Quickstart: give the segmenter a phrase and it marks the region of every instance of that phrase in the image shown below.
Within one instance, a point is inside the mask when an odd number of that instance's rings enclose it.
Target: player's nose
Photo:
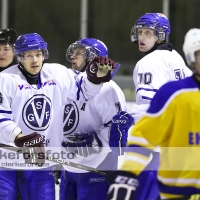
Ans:
[[[70,57],[71,60],[74,60],[75,59],[75,55],[73,53]]]

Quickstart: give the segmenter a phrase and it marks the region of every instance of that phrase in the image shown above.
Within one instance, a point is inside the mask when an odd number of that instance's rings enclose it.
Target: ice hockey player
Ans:
[[[103,87],[97,95],[91,98],[86,102],[75,101],[65,106],[64,111],[64,141],[63,145],[68,153],[73,153],[77,156],[72,160],[74,162],[101,170],[116,170],[118,165],[118,156],[112,153],[108,143],[110,124],[113,116],[122,110],[126,111],[126,104],[123,92],[115,82],[111,80],[110,82],[104,84]],[[60,199],[65,200],[101,200],[106,198],[108,187],[105,176],[71,167],[63,166],[65,168],[62,172],[60,188]],[[80,71],[84,71],[88,69],[88,64],[98,56],[103,56],[108,57],[108,50],[105,44],[100,40],[93,38],[81,38],[69,46],[66,53],[67,59],[71,64],[72,69]],[[132,124],[133,121],[131,116],[126,119],[126,123]]]
[[[96,95],[103,86],[102,82],[108,82],[111,78],[111,72],[115,67],[115,62],[107,58],[101,57],[96,58],[95,62],[89,64],[88,71],[75,77],[73,71],[59,64],[48,64],[43,61],[49,57],[47,44],[39,34],[35,33],[20,35],[14,45],[14,51],[19,63],[3,71],[0,75],[0,92],[1,97],[0,110],[0,142],[7,144],[14,144],[22,150],[26,164],[21,156],[18,154],[11,158],[7,157],[0,160],[1,166],[5,166],[5,168],[22,169],[23,171],[22,177],[19,176],[18,183],[12,181],[8,173],[0,177],[1,185],[5,186],[3,191],[1,186],[0,193],[0,197],[7,199],[14,199],[14,194],[17,187],[20,191],[21,199],[39,200],[43,199],[55,199],[54,179],[49,174],[51,171],[51,162],[45,163],[44,156],[45,147],[59,147],[62,140],[63,133],[62,129],[63,119],[62,121],[63,106],[72,100],[80,99],[82,101],[88,100],[88,98]]]
[[[10,29],[0,29],[0,72],[1,72],[6,69],[13,65],[18,63],[15,54],[14,55],[13,45],[15,42],[18,36],[17,32],[12,28],[8,28]],[[13,179],[14,182],[16,182],[16,175],[15,171],[13,176],[13,172],[11,171],[1,172],[1,167],[0,170],[0,176],[5,176],[5,173],[8,173],[10,179]],[[19,198],[15,196],[17,195],[17,187],[16,190],[12,193],[9,195],[14,197],[12,198]],[[0,194],[1,193],[2,195],[2,191],[8,191],[4,188],[5,186],[6,185],[2,185]],[[7,194],[4,194],[3,197]]]
[[[186,33],[183,46],[183,51],[188,65],[193,72],[192,76],[179,81],[174,81],[164,84],[157,92],[152,100],[149,108],[145,114],[134,127],[131,133],[131,137],[135,138],[135,141],[131,141],[127,144],[131,146],[133,151],[130,155],[133,161],[129,162],[126,160],[120,171],[113,173],[113,183],[110,189],[115,191],[117,195],[114,199],[133,199],[134,193],[137,187],[140,182],[137,176],[145,166],[148,160],[148,156],[152,151],[153,147],[157,146],[161,146],[161,154],[159,167],[157,176],[161,199],[174,199],[178,200],[199,199],[200,197],[199,181],[200,173],[200,164],[197,158],[199,154],[200,113],[199,99],[200,95],[200,29],[192,28]],[[124,193],[118,194],[119,188],[126,188]],[[125,195],[130,195],[129,197]]]
[[[148,108],[151,101],[153,97],[161,86],[166,83],[175,80],[179,80],[189,76],[192,74],[191,70],[186,66],[184,61],[182,57],[173,48],[173,44],[167,41],[170,30],[170,23],[168,19],[164,14],[160,13],[146,13],[140,17],[136,20],[135,24],[132,28],[130,38],[131,36],[131,41],[137,44],[140,51],[144,53],[144,57],[136,63],[133,74],[133,79],[135,87],[136,95],[136,101],[134,105],[128,113],[133,116],[135,123],[143,116],[145,112]],[[153,199],[159,198],[159,193],[155,177],[159,161],[159,148],[156,148],[154,152],[152,152],[153,157],[150,164],[147,166],[148,170],[143,171],[138,178],[141,184],[139,186],[135,195],[135,199],[142,199],[155,198]],[[116,146],[112,144],[112,138],[119,138],[120,134],[117,130],[114,125],[111,128],[110,141],[110,145],[116,150]],[[125,156],[125,161],[132,163],[132,158],[127,152],[127,156]],[[128,139],[129,143],[135,142],[138,139],[134,137],[129,137]],[[114,117],[115,121],[121,116],[119,115]],[[126,133],[123,137],[124,138],[128,137]],[[142,142],[147,142],[144,138]]]
[[[14,44],[18,36],[16,31],[12,28],[8,29],[0,29],[0,72],[15,64],[17,64],[17,60],[14,54],[13,48],[13,44]]]

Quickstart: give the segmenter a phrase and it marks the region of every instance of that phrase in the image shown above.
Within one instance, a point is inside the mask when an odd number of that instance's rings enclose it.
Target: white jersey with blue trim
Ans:
[[[77,100],[77,96],[79,96],[80,100],[84,102],[86,97],[87,98],[94,95],[99,92],[103,84],[96,85],[88,81],[85,73],[82,73],[77,76],[73,71],[59,64],[47,64],[45,63],[40,73],[39,83],[36,85],[30,85],[18,67],[18,65],[13,66],[4,71],[0,75],[0,92],[1,96],[0,109],[0,142],[2,143],[14,145],[14,139],[21,131],[23,135],[26,135],[37,132],[43,136],[45,148],[52,147],[59,148],[55,151],[59,151],[63,137],[63,106],[73,100]],[[5,161],[10,162],[10,159]],[[1,162],[5,162],[3,161],[1,158]]]
[[[158,50],[158,49],[145,56],[140,60],[137,63],[134,69],[133,76],[133,80],[135,85],[136,99],[136,103],[129,112],[134,118],[136,123],[143,115],[148,108],[151,100],[159,88],[164,84],[171,81],[176,80],[182,79],[186,77],[191,76],[192,74],[191,70],[186,66],[184,61],[182,57],[174,50],[171,51],[167,50]]]
[[[68,135],[77,132],[88,133],[86,132],[94,131],[97,133],[98,137],[101,141],[103,146],[102,151],[98,154],[91,154],[90,156],[82,158],[78,157],[73,158],[68,160],[69,161],[88,166],[95,168],[103,161],[111,150],[108,143],[109,141],[109,134],[112,117],[117,114],[120,110],[126,111],[126,104],[125,97],[122,91],[119,87],[115,82],[111,80],[110,82],[105,83],[99,93],[95,96],[91,98],[86,102],[75,101],[71,103],[66,105],[64,109],[64,129],[63,127],[64,135],[64,141],[66,141]],[[68,171],[78,173],[82,173],[87,171],[67,166],[62,166]],[[64,148],[63,151],[66,152]]]

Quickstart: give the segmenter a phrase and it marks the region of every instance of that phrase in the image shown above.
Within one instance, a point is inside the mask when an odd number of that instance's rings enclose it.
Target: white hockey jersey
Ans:
[[[107,155],[111,150],[108,143],[109,137],[110,123],[114,115],[116,115],[120,110],[126,111],[126,103],[124,95],[122,91],[119,87],[113,80],[109,82],[104,84],[102,88],[99,93],[95,96],[91,98],[86,102],[75,101],[71,103],[66,105],[64,109],[64,141],[67,135],[72,133],[79,132],[86,133],[92,131],[96,131],[98,136],[101,141],[103,145],[102,151],[98,154],[91,154],[90,156],[83,158],[77,157],[73,159],[69,159],[69,161],[84,165],[95,168],[104,160]],[[79,169],[67,166],[63,166],[67,171],[81,173],[86,171]],[[65,151],[64,147],[62,151]]]
[[[55,147],[60,148],[63,137],[63,106],[72,100],[77,100],[78,91],[80,91],[80,101],[85,101],[85,99],[98,93],[103,84],[96,85],[88,81],[86,74],[82,73],[75,79],[75,75],[73,71],[59,64],[47,64],[45,63],[40,73],[41,84],[35,85],[30,85],[16,64],[0,74],[0,142],[5,144],[12,143],[12,145],[17,134],[21,132],[26,135],[36,132],[42,135],[45,140],[44,144],[46,147]],[[1,162],[9,162],[12,160],[2,160],[6,157],[2,157]],[[13,168],[21,168],[17,166],[10,166]],[[1,148],[0,153],[3,151]],[[7,164],[5,167],[9,167]]]
[[[158,50],[158,49],[150,53],[138,61],[134,69],[133,75],[133,79],[135,87],[136,95],[136,102],[129,112],[134,118],[136,123],[143,115],[148,108],[151,100],[159,88],[164,84],[170,81],[177,80],[193,75],[192,74],[191,70],[186,66],[184,61],[180,55],[174,50],[171,51],[167,50]]]

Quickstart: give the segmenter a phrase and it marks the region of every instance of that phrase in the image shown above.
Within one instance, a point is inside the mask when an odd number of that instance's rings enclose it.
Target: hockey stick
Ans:
[[[111,79],[113,79],[113,78],[120,67],[120,64],[118,63],[116,63],[115,68],[111,73]]]
[[[95,173],[103,175],[106,175],[106,173],[102,171],[100,171],[97,169],[83,165],[68,161],[61,159],[57,159],[47,156],[45,156],[45,160],[48,160],[55,163],[64,165],[69,166],[80,169]],[[1,148],[13,151],[15,152],[22,153],[20,149],[19,148],[8,145],[7,145],[0,143],[0,148]]]

